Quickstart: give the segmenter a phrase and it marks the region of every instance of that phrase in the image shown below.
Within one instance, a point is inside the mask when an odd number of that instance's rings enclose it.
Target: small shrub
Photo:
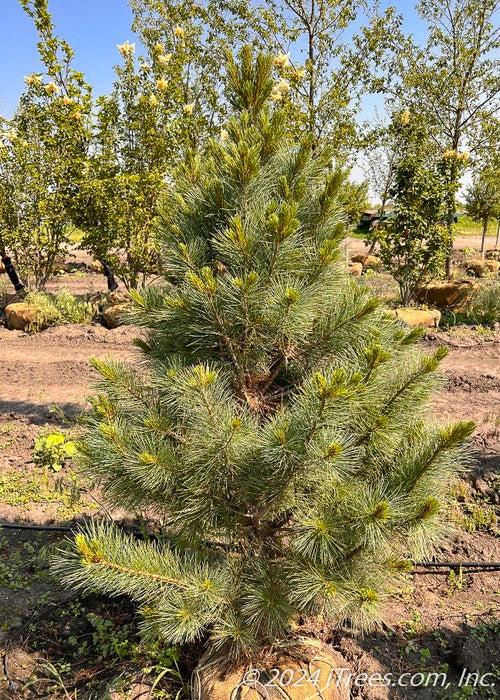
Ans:
[[[91,322],[98,313],[98,309],[96,305],[84,299],[79,299],[73,295],[66,289],[61,289],[56,295],[43,292],[32,292],[27,295],[25,301],[38,307],[39,311],[39,320],[36,326],[59,325],[74,323],[87,324]]]
[[[35,442],[33,457],[35,463],[44,467],[49,467],[56,472],[60,471],[67,459],[72,458],[76,452],[75,442],[67,439],[65,435],[61,433],[52,433],[45,436],[39,436]]]
[[[477,258],[478,254],[478,253],[474,248],[470,247],[464,247],[463,252],[465,259],[476,258]]]

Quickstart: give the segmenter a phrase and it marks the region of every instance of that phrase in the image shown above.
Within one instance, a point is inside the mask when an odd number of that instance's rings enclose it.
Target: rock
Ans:
[[[376,256],[365,254],[356,254],[351,257],[351,263],[361,263],[364,269],[372,269],[374,270],[380,268],[381,264],[381,260]]]
[[[483,259],[479,258],[467,262],[466,266],[468,274],[478,277],[484,277],[490,274],[498,274],[500,267],[500,261],[495,259]]]
[[[427,310],[408,308],[401,307],[392,312],[398,319],[404,322],[411,327],[438,328],[441,317],[441,313],[437,309]]]
[[[48,326],[44,321],[39,308],[34,305],[20,302],[9,304],[5,309],[7,325],[10,330],[20,330],[24,331],[28,326],[32,326],[40,330]]]
[[[363,267],[362,263],[358,262],[354,262],[354,263],[349,264],[348,271],[351,276],[360,277],[362,273],[363,269]]]
[[[130,310],[130,303],[121,303],[109,307],[102,312],[102,319],[104,323],[108,329],[113,329],[118,327],[118,326],[126,324],[126,320],[123,320],[123,316],[126,312]]]
[[[193,674],[193,700],[230,700],[237,697],[253,700],[279,699],[288,700],[348,700],[350,694],[346,679],[348,675],[348,665],[344,658],[330,647],[314,639],[303,639],[279,651],[271,666],[272,672],[266,673],[265,669],[243,663],[231,667],[227,662],[227,658],[219,657],[209,652],[201,659]],[[338,669],[346,669],[337,685]]]
[[[498,260],[485,259],[484,262],[489,271],[493,273],[498,273],[500,269],[500,261]]]
[[[116,291],[111,292],[107,295],[107,299],[109,306],[111,306],[124,303],[129,302],[129,296],[125,293],[120,291],[114,290]]]
[[[489,493],[491,489],[490,485],[483,479],[479,478],[476,478],[474,484],[476,491],[477,491],[483,495],[489,495]]]
[[[367,255],[363,261],[363,265],[364,269],[376,270],[380,268],[383,262],[376,256],[371,255]]]
[[[471,280],[452,280],[448,281],[434,281],[419,289],[416,294],[416,299],[420,302],[435,306],[440,309],[447,308],[455,308],[463,305],[469,301],[472,296],[479,288],[479,284]]]

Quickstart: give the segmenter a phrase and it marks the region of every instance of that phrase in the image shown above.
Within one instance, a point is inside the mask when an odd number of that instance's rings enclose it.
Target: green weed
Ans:
[[[39,436],[36,440],[33,455],[34,462],[41,466],[50,468],[55,472],[60,471],[68,460],[72,458],[76,453],[76,447],[74,442],[70,440],[62,433],[58,432]]]

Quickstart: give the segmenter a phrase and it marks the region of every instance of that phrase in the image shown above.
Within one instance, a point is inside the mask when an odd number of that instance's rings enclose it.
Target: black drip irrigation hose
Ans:
[[[66,532],[70,532],[74,530],[74,527],[70,526],[52,526],[23,524],[9,523],[0,523],[0,529],[30,530],[33,531],[45,531]]]
[[[493,571],[500,570],[500,562],[486,562],[444,561],[442,562],[411,562],[413,567],[420,569],[424,569],[424,571],[413,571],[414,574],[435,573],[442,573],[432,569],[469,569],[469,573],[480,573],[486,571]],[[78,527],[69,525],[63,526],[9,523],[4,523],[0,522],[0,529],[8,529],[26,531],[67,532],[73,532]],[[144,537],[143,531],[136,529],[128,529],[129,533],[135,536]],[[221,543],[207,542],[207,545],[214,546],[225,546]],[[152,532],[151,537],[156,537]]]
[[[482,563],[474,562],[415,562],[412,566],[425,567],[438,567],[460,566],[464,568],[479,566],[492,567],[496,568],[496,567],[500,568],[500,562],[480,562]]]
[[[103,274],[106,276],[107,280],[108,291],[116,291],[119,285],[116,281],[113,273],[110,267],[109,267],[105,261],[99,260],[103,268]]]

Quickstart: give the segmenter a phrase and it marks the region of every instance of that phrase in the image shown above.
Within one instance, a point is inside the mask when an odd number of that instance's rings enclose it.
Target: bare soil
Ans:
[[[462,251],[467,248],[471,249],[480,250],[481,242],[482,237],[479,235],[459,235],[454,238],[454,251]],[[366,252],[367,247],[362,239],[350,237],[346,237],[344,244],[350,253],[361,253]],[[486,238],[485,250],[488,250],[495,247],[495,237],[490,236]]]
[[[149,697],[154,676],[137,671],[148,661],[133,662],[111,650],[100,656],[96,644],[104,645],[89,619],[89,611],[109,622],[111,633],[124,643],[136,639],[137,620],[126,598],[112,604],[99,597],[75,596],[62,589],[48,571],[47,554],[63,542],[64,533],[0,529],[0,647],[5,646],[0,662],[0,700],[15,697],[63,698],[65,692],[56,684],[47,682],[22,690],[40,656],[59,667],[71,695],[76,689],[78,698],[90,697],[90,688],[108,689],[108,697]],[[34,441],[39,434],[59,430],[79,431],[73,420],[84,410],[95,376],[88,360],[112,355],[132,360],[137,329],[126,326],[110,331],[97,324],[63,326],[32,335],[0,327],[0,497],[0,523],[60,525],[99,511],[91,488],[82,487],[82,503],[74,503],[53,496],[58,475],[49,474],[33,462]],[[447,688],[369,687],[365,681],[353,688],[353,698],[496,698],[500,682],[500,599],[499,572],[471,572],[458,566],[431,573],[417,570],[387,606],[386,625],[376,633],[362,636],[350,630],[309,629],[304,622],[304,631],[320,636],[342,651],[354,674],[447,672],[451,685]],[[457,497],[457,507],[462,514],[452,538],[443,546],[439,559],[457,562],[500,561],[499,537],[496,520],[500,512],[500,332],[462,329],[428,334],[422,345],[430,351],[445,343],[450,351],[443,364],[447,381],[432,403],[433,414],[441,420],[474,420],[478,425],[473,441],[477,461]],[[64,286],[74,293],[104,290],[105,280],[99,275],[68,274],[51,281],[52,289]],[[463,691],[456,685],[464,667],[496,673],[496,687]],[[164,680],[165,697],[175,697],[179,683],[173,685]],[[180,662],[185,675],[192,667],[192,650]],[[109,691],[117,677],[127,679],[118,690]],[[470,237],[464,237],[464,245],[474,245]],[[361,240],[348,243],[360,250]],[[33,489],[24,498],[26,482]]]

